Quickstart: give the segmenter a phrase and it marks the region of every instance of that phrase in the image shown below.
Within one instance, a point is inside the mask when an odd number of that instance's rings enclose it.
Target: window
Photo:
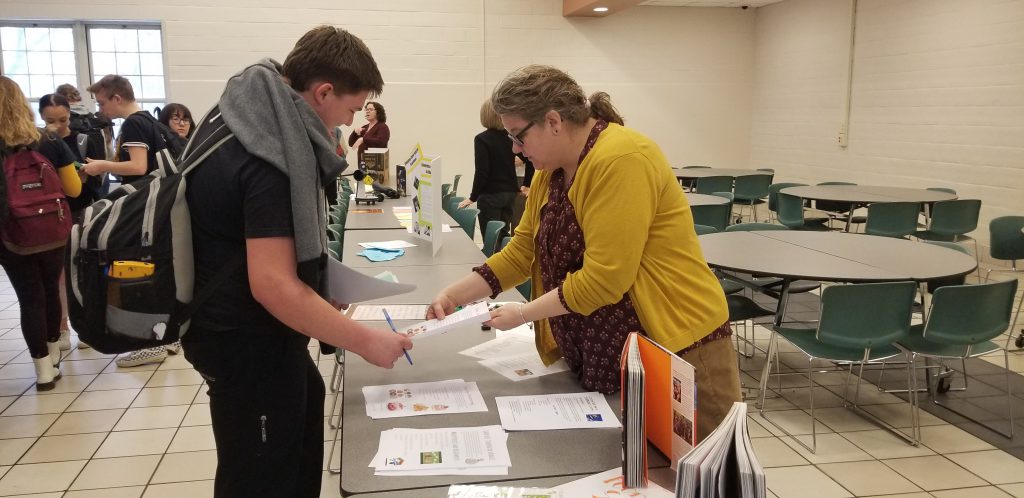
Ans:
[[[153,24],[128,25],[92,22],[6,22],[0,19],[0,50],[3,73],[18,83],[35,111],[39,97],[54,92],[57,86],[66,83],[74,84],[82,92],[85,99],[91,98],[85,89],[93,82],[108,74],[119,74],[126,77],[132,84],[137,101],[142,108],[151,112],[156,108],[164,106],[167,101],[160,25]],[[119,128],[120,120],[116,120],[114,129]],[[37,123],[42,126],[42,120],[37,116]]]

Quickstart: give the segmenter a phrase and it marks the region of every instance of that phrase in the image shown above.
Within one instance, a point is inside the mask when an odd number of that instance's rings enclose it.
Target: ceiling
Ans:
[[[639,2],[639,5],[646,6],[663,6],[686,7],[740,7],[745,5],[751,7],[758,7],[778,2],[783,0],[748,0],[744,1],[732,0],[647,0]]]

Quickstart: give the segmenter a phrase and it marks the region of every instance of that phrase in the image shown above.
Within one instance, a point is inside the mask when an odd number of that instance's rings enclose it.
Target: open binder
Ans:
[[[676,486],[676,498],[712,498],[725,497],[764,498],[766,494],[765,474],[754,453],[748,434],[746,413],[747,405],[741,402],[736,402],[721,424],[702,442],[678,462]]]
[[[647,486],[647,441],[651,443],[674,463],[691,450],[695,439],[697,410],[695,375],[693,366],[643,335],[631,333],[627,339],[621,359],[622,376],[621,401],[623,432],[623,475],[626,488]]]

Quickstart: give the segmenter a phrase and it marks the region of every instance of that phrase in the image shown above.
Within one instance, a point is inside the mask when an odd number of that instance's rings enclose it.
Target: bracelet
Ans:
[[[526,321],[523,311],[524,304],[523,303],[519,303],[519,307],[518,308],[520,316],[524,324],[529,322]]]

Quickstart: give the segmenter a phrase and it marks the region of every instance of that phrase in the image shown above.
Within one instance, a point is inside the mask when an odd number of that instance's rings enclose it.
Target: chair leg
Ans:
[[[1014,431],[1013,422],[1013,403],[1009,371],[1008,351],[1003,349],[1005,374],[1007,393],[1007,405],[1009,424],[1009,431],[1005,432],[989,424],[974,418],[946,404],[943,404],[938,398],[936,383],[930,383],[929,390],[933,404],[940,406],[956,414],[1003,436],[1009,439],[1013,438]],[[966,371],[964,376],[966,380]]]
[[[341,437],[342,426],[341,419],[341,414],[339,411],[338,422],[334,427],[335,429],[332,439],[327,467],[330,474],[341,474],[341,467],[340,464],[337,468],[333,467],[333,458],[337,444]],[[332,417],[336,406],[340,405],[342,400],[340,392],[331,411]]]

